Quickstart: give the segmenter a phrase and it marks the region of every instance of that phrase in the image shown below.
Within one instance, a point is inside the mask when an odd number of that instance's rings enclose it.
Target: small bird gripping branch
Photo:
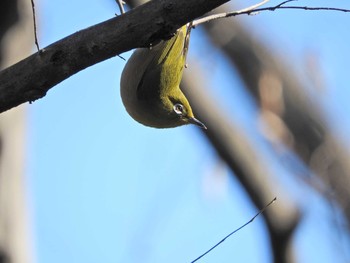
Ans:
[[[150,48],[138,48],[132,55],[128,61],[122,73],[120,86],[121,97],[124,105],[130,116],[140,123],[147,126],[158,128],[168,128],[175,127],[187,124],[194,124],[206,129],[205,125],[194,117],[190,104],[180,88],[180,84],[185,66],[191,27],[190,25],[185,25],[179,29],[171,39],[161,42]]]

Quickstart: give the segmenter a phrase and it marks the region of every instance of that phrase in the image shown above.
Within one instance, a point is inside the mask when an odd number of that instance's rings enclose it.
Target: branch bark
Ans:
[[[229,1],[230,0],[179,0],[175,1],[169,0],[153,0],[121,16],[116,17],[73,34],[47,47],[14,65],[0,72],[0,113],[26,102],[32,102],[46,95],[48,90],[65,79],[82,70],[97,63],[137,47],[147,46],[151,43],[167,37],[184,24]]]

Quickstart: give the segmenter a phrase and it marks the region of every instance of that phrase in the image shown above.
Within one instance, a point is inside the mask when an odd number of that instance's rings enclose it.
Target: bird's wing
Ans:
[[[145,100],[152,99],[153,96],[159,96],[161,83],[161,75],[164,69],[165,64],[170,62],[175,64],[180,63],[182,68],[184,64],[184,58],[187,52],[187,47],[185,51],[186,33],[186,25],[185,27],[180,28],[172,38],[166,41],[162,41],[154,47],[147,49],[143,49],[139,52],[143,52],[144,57],[148,59],[146,67],[142,68],[144,69],[143,74],[139,81],[137,89],[137,98],[140,100]],[[169,59],[175,61],[177,62],[173,62],[169,61]],[[182,61],[177,61],[180,59]]]

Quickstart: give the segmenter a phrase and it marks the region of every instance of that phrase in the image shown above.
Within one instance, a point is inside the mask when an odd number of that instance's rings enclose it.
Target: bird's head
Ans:
[[[204,129],[208,129],[202,122],[195,118],[191,107],[187,99],[180,89],[178,88],[164,94],[164,93],[159,96],[155,95],[135,102],[127,100],[126,98],[122,96],[125,107],[128,112],[135,120],[144,125],[156,128],[170,128],[190,124],[194,124]]]
[[[164,123],[169,123],[172,127],[179,126],[189,124],[194,124],[204,129],[208,129],[202,122],[195,118],[191,107],[187,99],[180,89],[175,89],[176,93],[167,94],[167,95],[161,98],[161,104],[160,106],[163,113],[159,117],[163,119]]]

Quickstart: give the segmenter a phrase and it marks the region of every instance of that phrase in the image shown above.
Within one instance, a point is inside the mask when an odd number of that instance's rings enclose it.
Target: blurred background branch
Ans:
[[[25,107],[21,106],[13,110],[0,115],[0,263],[30,263],[33,259],[33,251],[28,210],[27,186],[24,174],[25,168],[25,137],[26,116]],[[32,31],[33,33],[30,2],[25,0],[3,0],[0,4],[0,70],[13,64],[30,53],[33,41],[31,34]]]
[[[265,124],[268,130],[267,139],[276,144],[281,143],[289,147],[309,167],[313,174],[302,175],[305,177],[316,176],[323,182],[322,193],[327,198],[334,197],[350,224],[350,190],[350,172],[347,157],[349,153],[347,149],[343,147],[343,143],[336,135],[325,119],[325,113],[320,108],[316,98],[320,96],[320,87],[311,87],[302,80],[290,65],[281,57],[275,54],[247,32],[238,21],[227,19],[212,23],[208,23],[204,25],[207,33],[214,45],[222,51],[239,73],[247,89],[260,107],[261,113],[261,119]],[[292,171],[295,175],[300,173],[297,169]],[[219,8],[220,13],[228,10]],[[224,40],[221,36],[225,36]],[[316,190],[320,190],[319,186]]]

